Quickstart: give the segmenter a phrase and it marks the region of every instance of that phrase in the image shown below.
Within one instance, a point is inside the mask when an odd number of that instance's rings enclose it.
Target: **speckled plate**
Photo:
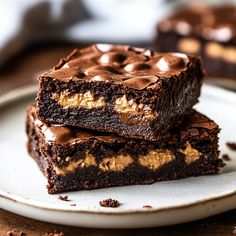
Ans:
[[[200,101],[197,106],[198,110],[206,114],[219,123],[222,128],[220,139],[220,148],[222,152],[229,154],[232,160],[228,162],[222,173],[214,176],[193,177],[174,181],[162,182],[150,185],[120,187],[86,191],[71,192],[67,194],[70,201],[65,202],[58,199],[58,195],[49,195],[45,189],[46,181],[34,162],[27,153],[25,146],[26,141],[25,128],[25,111],[27,106],[34,101],[36,87],[29,87],[17,90],[0,97],[0,207],[12,212],[43,221],[75,226],[109,228],[132,228],[162,226],[186,222],[199,219],[223,212],[231,209],[236,208],[236,153],[231,152],[225,145],[226,141],[236,141],[236,94],[204,84]],[[99,206],[99,201],[110,197],[119,200],[122,205],[117,208],[103,208]],[[144,205],[149,205],[153,208],[143,208]]]

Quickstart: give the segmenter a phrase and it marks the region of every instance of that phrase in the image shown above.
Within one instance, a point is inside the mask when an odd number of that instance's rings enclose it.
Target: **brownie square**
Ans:
[[[158,140],[161,136],[165,132],[182,121],[184,115],[188,113],[192,107],[198,100],[203,77],[201,61],[198,57],[190,56],[178,53],[159,53],[146,49],[140,49],[127,46],[96,44],[80,50],[75,50],[67,57],[63,59],[51,70],[42,74],[39,78],[39,90],[37,98],[37,112],[40,119],[47,124],[55,124],[75,126],[105,132],[115,133],[120,136],[131,138],[150,140]]]
[[[157,36],[153,45],[155,49],[161,52],[176,51],[198,55],[202,56],[204,67],[208,76],[216,78],[227,78],[236,80],[236,68],[236,6],[225,4],[223,5],[213,6],[195,5],[191,5],[173,12],[167,17],[158,23],[157,28]]]
[[[106,133],[99,133],[75,127],[54,125],[48,125],[39,120],[37,115],[35,106],[31,106],[28,110],[27,115],[27,129],[28,143],[27,145],[29,153],[36,162],[48,181],[47,189],[49,193],[55,193],[73,190],[81,190],[115,186],[119,186],[135,184],[149,184],[157,181],[172,180],[192,176],[196,176],[210,174],[216,174],[223,165],[223,161],[219,158],[218,143],[218,137],[219,129],[217,124],[205,116],[195,111],[185,118],[180,127],[172,129],[164,135],[162,140],[158,141],[148,141],[136,139],[130,139]]]

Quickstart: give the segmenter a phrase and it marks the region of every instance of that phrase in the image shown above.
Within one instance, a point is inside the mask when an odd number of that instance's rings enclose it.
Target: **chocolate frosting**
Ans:
[[[28,115],[35,125],[40,131],[41,134],[44,135],[46,142],[51,143],[63,144],[67,143],[82,142],[93,139],[101,141],[106,143],[121,142],[127,142],[128,139],[122,137],[104,133],[100,132],[91,131],[75,127],[68,127],[57,125],[48,125],[40,121],[36,113],[36,106],[31,106],[28,110]],[[180,127],[172,130],[167,133],[163,136],[163,142],[167,137],[169,141],[176,138],[179,140],[192,137],[198,135],[200,139],[202,135],[203,136],[208,136],[212,131],[217,130],[218,132],[218,125],[205,116],[200,113],[194,111],[190,116],[186,117],[184,121]]]
[[[183,35],[195,35],[203,37],[209,40],[213,40],[223,42],[227,42],[231,40],[236,40],[236,7],[231,5],[212,6],[196,5],[191,5],[186,8],[179,11],[175,12],[166,19],[160,22],[157,26],[163,31],[171,31],[173,30]]]
[[[188,64],[190,61],[190,57],[185,54],[177,53],[158,53],[148,49],[135,48],[128,46],[104,44],[96,44],[80,50],[75,50],[66,58],[62,59],[58,65],[52,70],[43,74],[42,77],[50,77],[62,80],[75,79],[83,81],[85,80],[89,82],[99,81],[115,83],[130,87],[137,90],[142,90],[158,82],[160,78],[171,77],[169,76],[177,75],[188,68]]]

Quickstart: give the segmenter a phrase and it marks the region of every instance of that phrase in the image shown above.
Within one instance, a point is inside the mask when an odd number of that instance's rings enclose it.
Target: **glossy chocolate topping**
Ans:
[[[48,125],[39,120],[36,113],[36,108],[35,106],[31,106],[28,111],[29,113],[30,119],[32,119],[35,125],[39,128],[41,132],[44,136],[46,141],[51,143],[52,142],[64,144],[65,143],[78,142],[87,140],[92,139],[97,139],[97,140],[109,143],[117,141],[121,141],[125,140],[125,138],[117,136],[109,135],[109,134],[92,131],[89,131],[85,129],[81,129],[76,127],[71,127],[73,128],[57,125]]]
[[[61,80],[76,79],[91,81],[102,81],[125,85],[134,89],[141,90],[158,82],[159,78],[168,77],[179,74],[187,69],[188,64],[190,61],[190,57],[185,54],[177,53],[159,53],[149,50],[118,45],[102,44],[96,44],[80,50],[75,50],[66,58],[62,59],[58,65],[54,67],[54,70],[45,73],[42,77],[53,77]]]
[[[55,125],[49,125],[45,124],[38,119],[36,112],[36,106],[31,106],[28,110],[28,115],[35,125],[40,131],[44,136],[46,141],[49,143],[53,143],[54,142],[60,144],[79,142],[81,142],[92,139],[98,140],[106,143],[121,142],[127,141],[128,139],[119,136],[111,135],[105,133],[89,131],[84,129],[73,127],[72,128],[63,126]],[[164,138],[172,139],[179,136],[180,139],[187,137],[199,135],[199,139],[203,135],[205,136],[210,134],[208,133],[212,130],[218,129],[218,125],[205,116],[195,111],[193,111],[192,115],[186,117],[183,123],[178,129],[174,129],[164,135]]]
[[[236,38],[236,6],[226,5],[218,6],[214,6],[192,5],[180,11],[175,12],[166,19],[159,23],[158,26],[162,31],[171,31],[173,30],[183,35],[198,35],[207,39],[225,42],[229,41]]]

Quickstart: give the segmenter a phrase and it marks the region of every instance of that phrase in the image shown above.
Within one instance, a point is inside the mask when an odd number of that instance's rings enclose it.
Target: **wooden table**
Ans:
[[[101,236],[110,235],[159,235],[215,235],[213,236],[222,235],[231,235],[236,232],[236,210],[232,211],[200,221],[168,227],[144,229],[120,230],[87,229],[83,228],[70,227],[45,223],[13,214],[0,209],[0,236],[5,236],[10,231],[14,231],[13,235],[20,235],[20,232],[24,232],[27,235],[33,236],[45,234],[47,232],[56,232],[54,231],[63,232],[65,236],[84,235],[99,235]],[[49,68],[57,62],[59,58],[66,55],[76,45],[45,45],[38,47],[32,47],[24,51],[19,55],[11,60],[2,68],[0,68],[0,95],[14,88],[35,83],[35,76],[39,73]]]

